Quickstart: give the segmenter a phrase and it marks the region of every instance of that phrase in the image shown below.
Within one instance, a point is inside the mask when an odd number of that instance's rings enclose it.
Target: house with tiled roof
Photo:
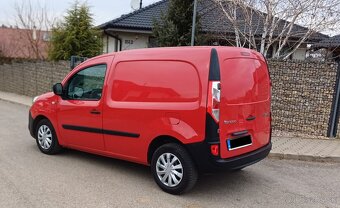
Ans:
[[[8,58],[13,59],[40,59],[38,60],[46,59],[48,55],[48,43],[51,33],[50,31],[33,30],[27,29],[22,29],[15,27],[9,27],[2,25],[0,28],[0,57]]]
[[[325,39],[313,45],[312,47],[314,50],[325,49],[327,50],[327,56],[332,59],[339,61],[340,61],[340,35],[335,35],[335,36],[328,38]]]
[[[103,32],[103,53],[107,53],[115,51],[143,48],[153,47],[157,46],[152,35],[153,23],[154,20],[159,20],[162,14],[167,12],[170,0],[162,0],[160,1],[110,21],[98,26]],[[231,24],[224,15],[222,10],[211,0],[202,0],[198,6],[198,12],[200,16],[201,30],[200,32],[208,34],[224,34],[234,40],[234,30]],[[329,37],[320,33],[315,33],[303,44],[296,51],[292,56],[292,58],[301,60],[305,59],[308,44],[316,43],[323,39]],[[299,40],[307,31],[307,28],[298,25],[294,25],[291,35],[290,41],[295,42]],[[262,16],[254,14],[254,27],[256,24],[256,31],[260,36],[262,33],[264,20]],[[228,42],[214,38],[214,39],[205,43],[208,45],[228,45]],[[272,54],[276,51],[274,47],[271,52]],[[282,24],[284,24],[284,20],[282,20]]]

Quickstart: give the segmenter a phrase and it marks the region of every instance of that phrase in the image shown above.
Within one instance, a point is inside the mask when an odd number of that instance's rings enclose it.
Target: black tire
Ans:
[[[234,169],[233,168],[232,172],[238,172],[242,171],[245,167],[240,168]]]
[[[155,181],[160,188],[164,191],[171,194],[178,195],[188,191],[193,188],[197,181],[198,177],[198,173],[194,163],[190,156],[184,147],[178,144],[174,143],[168,143],[170,144],[165,144],[159,147],[154,153],[152,157],[151,166],[152,173]],[[162,182],[157,173],[157,162],[164,153],[170,153],[172,156],[172,160],[176,156],[182,166],[182,177],[180,181],[177,185],[172,187],[167,185]]]
[[[55,130],[53,126],[49,120],[45,119],[39,121],[35,129],[35,136],[37,145],[40,151],[45,154],[51,155],[59,153],[62,149],[62,148],[59,144],[58,139],[56,135]],[[43,146],[39,141],[38,137],[39,131],[40,128],[44,126],[46,126],[48,127],[50,131],[52,136],[51,139],[51,143],[49,147],[48,148],[44,147]]]

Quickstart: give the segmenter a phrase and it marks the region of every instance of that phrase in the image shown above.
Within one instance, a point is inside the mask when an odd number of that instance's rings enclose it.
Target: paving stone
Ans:
[[[287,137],[273,137],[272,139],[273,147],[271,152],[270,157],[285,159],[290,159],[310,161],[329,162],[340,162],[340,140],[336,139],[311,139]]]

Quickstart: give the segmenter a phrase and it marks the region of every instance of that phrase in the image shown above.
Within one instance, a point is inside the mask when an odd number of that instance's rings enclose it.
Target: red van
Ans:
[[[53,92],[36,97],[29,113],[29,133],[35,138],[40,151],[46,154],[56,154],[63,148],[70,148],[151,166],[154,179],[161,189],[172,194],[180,194],[192,188],[196,182],[199,172],[210,172],[218,170],[238,170],[264,159],[271,151],[271,84],[266,61],[260,53],[243,48],[223,47],[178,47],[174,48],[160,48],[125,51],[99,56],[86,61],[70,72],[62,82],[53,85]]]

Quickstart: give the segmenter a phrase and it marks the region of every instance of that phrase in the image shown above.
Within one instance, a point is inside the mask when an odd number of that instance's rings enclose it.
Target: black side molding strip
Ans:
[[[120,136],[126,137],[139,138],[140,136],[140,134],[125,132],[118,131],[108,130],[103,129],[103,134],[111,135]]]
[[[139,138],[140,136],[140,134],[125,132],[109,130],[102,129],[96,128],[86,127],[70,125],[62,125],[63,128],[69,130],[79,131],[86,132],[95,133],[111,135],[127,137],[135,138]]]

